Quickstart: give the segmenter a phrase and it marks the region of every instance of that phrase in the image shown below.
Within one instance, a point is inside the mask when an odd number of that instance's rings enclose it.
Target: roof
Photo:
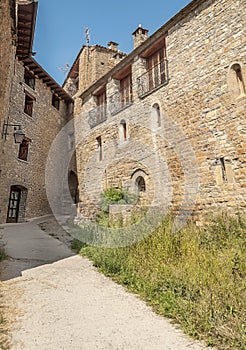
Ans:
[[[33,1],[19,0],[17,10],[17,53],[16,51],[18,57],[24,57],[28,56],[32,53],[32,49],[34,36],[35,27],[37,11],[38,4],[37,0]]]
[[[31,71],[49,87],[59,98],[68,102],[72,102],[73,100],[71,96],[46,72],[32,56],[32,51],[35,28],[36,18],[37,14],[38,0],[19,0],[17,10],[17,43],[16,54],[19,60],[23,62],[25,67],[26,67]]]
[[[44,82],[59,98],[66,101],[67,102],[72,102],[73,100],[71,96],[50,76],[38,63],[34,58],[30,57],[26,57],[22,59],[24,66],[28,68],[36,76]]]

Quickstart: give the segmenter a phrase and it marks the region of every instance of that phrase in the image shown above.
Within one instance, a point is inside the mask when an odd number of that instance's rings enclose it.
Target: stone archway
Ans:
[[[74,203],[77,204],[79,201],[78,182],[78,179],[76,173],[74,171],[70,171],[68,177],[68,182],[70,193]]]

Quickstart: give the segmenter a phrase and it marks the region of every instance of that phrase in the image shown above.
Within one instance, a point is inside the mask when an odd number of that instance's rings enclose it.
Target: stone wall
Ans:
[[[14,129],[10,127],[6,140],[3,144],[3,156],[5,160],[5,165],[2,169],[0,181],[0,206],[1,210],[0,217],[0,222],[6,222],[7,212],[10,190],[11,186],[18,186],[28,193],[25,207],[25,213],[20,212],[20,221],[25,219],[50,213],[50,208],[47,200],[45,186],[45,168],[48,154],[53,140],[66,121],[67,117],[67,105],[64,101],[60,101],[60,107],[59,112],[52,104],[52,90],[44,84],[42,80],[36,79],[35,90],[24,83],[24,67],[22,63],[17,60],[15,64],[15,71],[11,93],[9,116],[8,122],[14,124],[21,124],[23,130],[25,134],[30,140],[28,157],[27,162],[18,158],[19,145],[14,143],[13,133]],[[26,92],[35,99],[34,103],[32,116],[27,115],[24,111],[25,97]]]
[[[98,45],[93,46],[85,46],[81,53],[80,57],[79,70],[79,90],[84,90],[100,78],[116,65],[119,61],[116,50],[109,49]],[[123,58],[125,56],[121,54]]]
[[[0,40],[1,44],[0,57],[0,77],[1,75],[0,84],[0,115],[1,121],[4,116],[6,112],[6,105],[7,105],[10,88],[11,77],[13,70],[14,59],[15,45],[15,0],[2,0],[0,3]]]
[[[9,103],[9,99],[11,83],[11,78],[13,74],[14,63],[15,45],[15,0],[1,0],[0,5],[0,41],[1,45],[0,56],[0,117],[0,127],[1,131],[5,119],[8,113]],[[3,164],[2,153],[2,138],[0,138],[0,177]]]
[[[139,170],[145,173],[146,187],[146,197],[155,205],[162,205],[177,211],[202,213],[226,210],[238,211],[246,209],[246,142],[245,114],[246,98],[245,92],[246,72],[246,42],[245,27],[246,9],[242,0],[233,1],[229,0],[207,0],[199,3],[194,1],[190,10],[184,17],[181,11],[170,25],[161,27],[163,38],[168,30],[166,41],[169,77],[168,82],[143,97],[138,97],[137,80],[139,74],[144,72],[145,58],[137,54],[132,61],[133,93],[133,105],[112,116],[108,103],[107,121],[91,129],[88,122],[89,118],[88,111],[94,107],[93,97],[82,97],[83,107],[80,98],[76,99],[76,117],[79,121],[76,136],[80,143],[77,149],[77,163],[80,189],[81,211],[83,215],[93,215],[98,208],[101,192],[107,187],[134,187],[133,178],[134,172]],[[127,139],[121,143],[120,131],[122,119],[127,124]],[[154,103],[160,106],[160,119],[157,123],[153,107]],[[102,140],[102,161],[98,157],[98,135]],[[242,82],[234,69],[240,65],[241,69]]]

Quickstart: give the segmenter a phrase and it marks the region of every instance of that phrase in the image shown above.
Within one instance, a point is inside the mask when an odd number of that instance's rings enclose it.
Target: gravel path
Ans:
[[[22,276],[7,281],[8,287],[14,291],[20,290],[17,308],[19,314],[12,335],[13,345],[10,349],[17,350],[21,349],[30,350],[92,350],[96,349],[105,350],[133,350],[138,349],[145,350],[197,350],[206,349],[202,345],[189,339],[167,320],[154,314],[148,306],[134,295],[127,292],[121,287],[108,278],[96,271],[90,261],[71,252],[70,256],[45,264],[41,263],[33,268],[22,270]],[[59,255],[63,249],[66,256],[68,248],[61,243],[40,230],[33,224],[23,224],[16,238],[22,240],[29,235],[29,241],[33,235],[33,229],[43,242],[51,240],[56,243]],[[11,230],[10,225],[5,231],[6,241]]]

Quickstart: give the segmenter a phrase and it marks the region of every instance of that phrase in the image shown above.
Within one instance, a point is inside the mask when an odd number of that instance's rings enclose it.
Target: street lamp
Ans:
[[[25,138],[25,134],[21,129],[21,125],[19,124],[10,124],[6,122],[4,122],[2,130],[2,137],[5,141],[6,140],[8,133],[8,129],[9,127],[13,127],[14,129],[14,134],[13,132],[15,143],[20,144],[22,143],[24,136]]]

